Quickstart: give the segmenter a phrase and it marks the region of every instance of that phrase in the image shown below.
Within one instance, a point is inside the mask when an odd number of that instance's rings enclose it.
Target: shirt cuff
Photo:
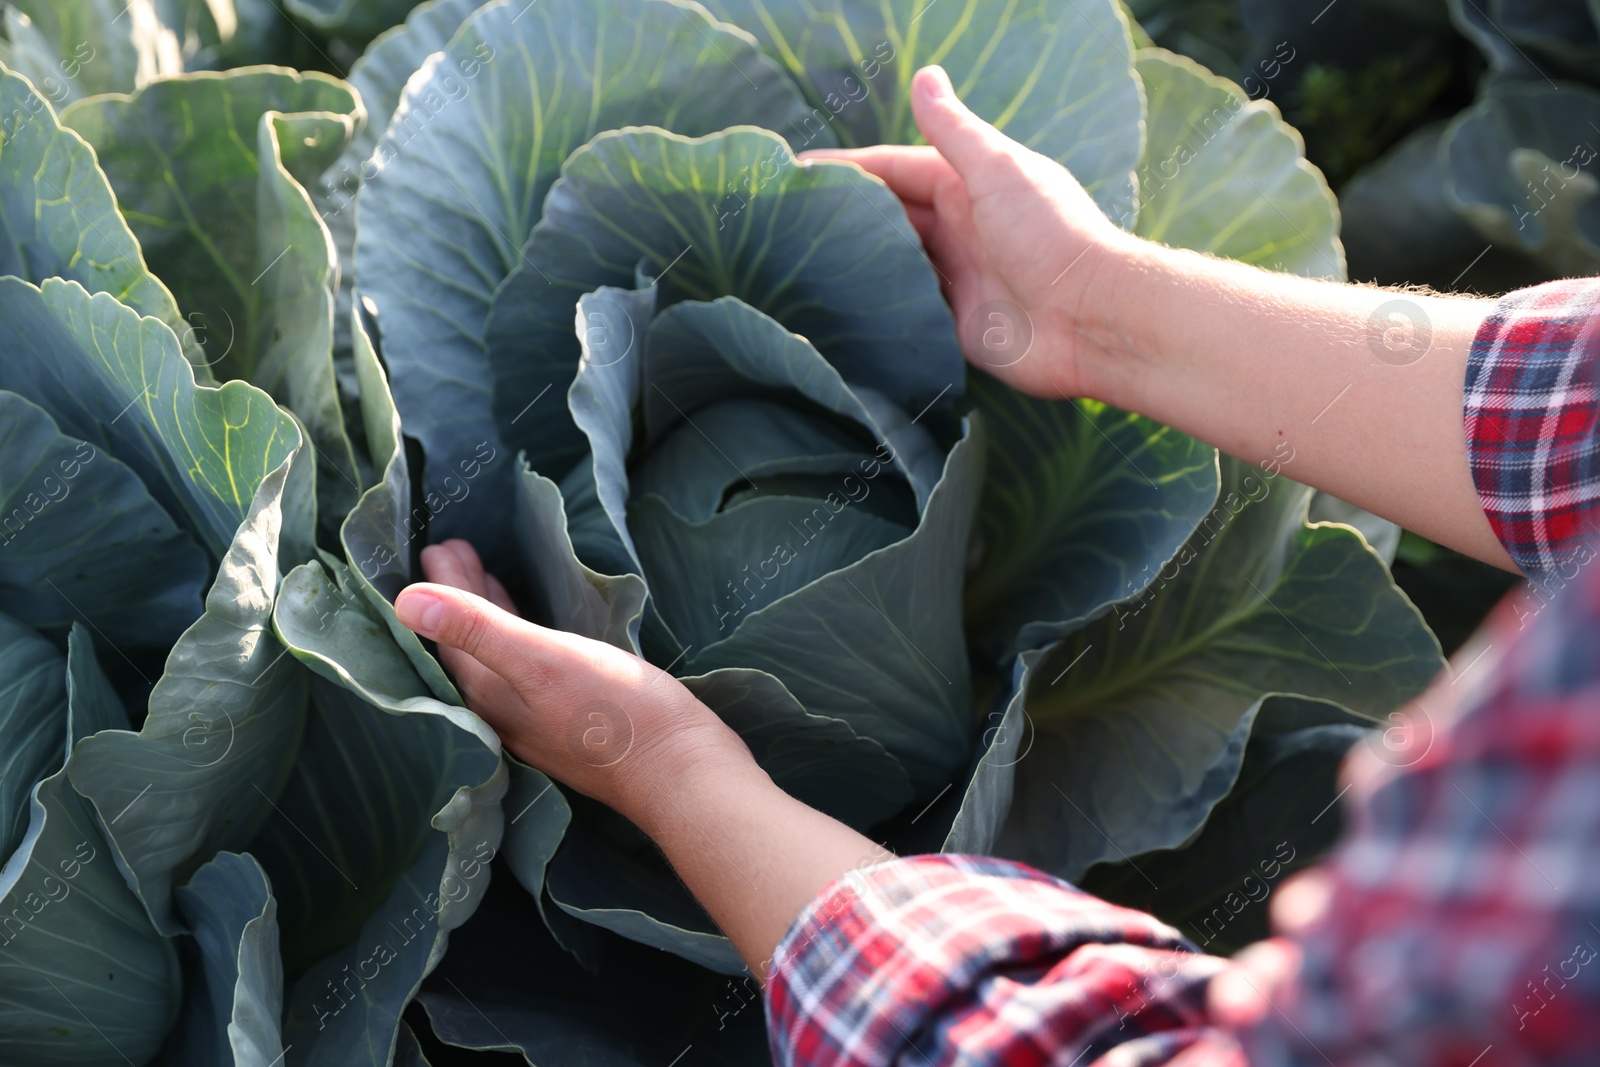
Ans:
[[[1464,388],[1464,421],[1470,469],[1486,516],[1511,558],[1532,581],[1546,586],[1563,582],[1575,574],[1585,542],[1600,532],[1592,512],[1600,498],[1600,437],[1597,433],[1594,361],[1600,305],[1600,279],[1568,279],[1514,292],[1502,298],[1480,327],[1470,351]]]
[[[830,1067],[901,1064],[1025,1065],[1069,1062],[1083,1053],[1142,1042],[1129,1062],[1163,1062],[1187,1045],[1216,1037],[1204,1024],[1205,986],[1225,961],[1201,954],[1175,930],[1148,915],[1108,904],[1025,865],[978,856],[941,855],[904,858],[850,873],[831,884],[796,920],[777,949],[767,989],[767,1012],[773,1060],[778,1066]]]

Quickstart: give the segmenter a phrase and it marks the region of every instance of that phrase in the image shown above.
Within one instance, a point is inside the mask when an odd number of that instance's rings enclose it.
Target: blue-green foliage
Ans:
[[[1206,851],[1207,817],[1251,804],[1245,758],[1315,728],[1319,758],[1421,688],[1438,649],[1375,555],[1349,527],[1306,524],[1308,491],[1291,482],[1293,450],[1241,464],[1150,420],[1087,401],[1031,400],[966,367],[939,279],[896,197],[854,165],[797,159],[807,147],[911,142],[910,75],[937,59],[981,114],[1075,173],[1111,218],[1147,236],[1302,274],[1341,275],[1333,200],[1274,111],[1159,50],[1137,52],[1113,1],[731,0],[433,0],[420,6],[296,0],[274,22],[248,3],[167,4],[120,25],[88,0],[8,8],[0,85],[0,325],[0,845],[0,1060],[11,1062],[382,1066],[425,1062],[419,1026],[461,1049],[512,1049],[541,1064],[607,1064],[759,1062],[765,1045],[739,958],[644,838],[614,814],[509,757],[391,606],[423,544],[456,535],[474,541],[532,618],[632,650],[672,673],[729,724],[783,789],[897,849],[1001,852],[1077,878],[1093,864],[1180,845],[1213,884],[1245,850]],[[214,71],[245,58],[294,58],[281,31],[298,27],[354,63],[347,81],[278,68]],[[1276,713],[1287,694],[1333,708],[1312,722]]]

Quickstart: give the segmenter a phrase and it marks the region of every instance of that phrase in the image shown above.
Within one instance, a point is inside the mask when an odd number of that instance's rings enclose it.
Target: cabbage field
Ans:
[[[1399,530],[1297,483],[1292,435],[1271,455],[1230,458],[1163,425],[1095,402],[1032,400],[964,363],[958,324],[898,200],[853,164],[796,160],[804,149],[917,142],[906,90],[919,66],[941,63],[973,110],[1074,173],[1113,221],[1148,238],[1305,276],[1346,277],[1337,200],[1274,103],[1150,39],[1112,0],[284,0],[8,0],[0,52],[0,891],[0,1064],[350,1067],[454,1063],[681,1067],[767,1063],[760,996],[737,955],[639,830],[511,757],[391,606],[429,542],[470,539],[531,619],[618,645],[673,673],[741,735],[778,785],[899,852],[975,851],[1018,859],[1164,917],[1216,952],[1259,935],[1260,908],[1232,922],[1240,879],[1304,866],[1338,833],[1335,768],[1353,743],[1388,753],[1390,716],[1443,666],[1439,641],[1390,572]],[[1451,143],[1529,167],[1488,120]],[[1026,358],[1026,331],[998,342],[1003,358]]]

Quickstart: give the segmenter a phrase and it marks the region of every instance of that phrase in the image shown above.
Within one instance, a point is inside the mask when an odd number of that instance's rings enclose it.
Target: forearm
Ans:
[[[751,760],[724,767],[687,762],[682,774],[655,778],[661,785],[642,786],[620,806],[658,844],[684,883],[734,945],[759,981],[765,982],[774,950],[796,917],[830,883],[848,871],[890,858],[892,854],[843,824],[788,796]]]
[[[1464,373],[1471,342],[1493,302],[1466,298],[1409,294],[1313,281],[1130,239],[1113,251],[1090,296],[1103,304],[1087,348],[1094,352],[1083,371],[1093,396],[1160,420],[1251,463],[1292,454],[1286,473],[1467,554],[1508,569],[1512,566],[1482,511],[1467,462],[1462,416]]]

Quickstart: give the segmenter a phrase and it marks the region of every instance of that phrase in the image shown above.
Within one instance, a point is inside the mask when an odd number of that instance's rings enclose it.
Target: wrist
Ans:
[[[778,789],[756,762],[742,739],[721,721],[713,717],[706,721],[692,721],[641,744],[636,758],[619,763],[607,797],[600,798],[658,842],[685,818],[695,819],[693,812],[706,806],[709,798],[729,789]]]
[[[1077,379],[1075,393],[1132,411],[1141,411],[1152,370],[1152,356],[1162,350],[1156,333],[1165,305],[1162,287],[1170,282],[1172,273],[1167,260],[1173,250],[1119,229],[1101,239],[1085,257],[1086,275],[1073,294],[1073,305],[1065,309]]]

